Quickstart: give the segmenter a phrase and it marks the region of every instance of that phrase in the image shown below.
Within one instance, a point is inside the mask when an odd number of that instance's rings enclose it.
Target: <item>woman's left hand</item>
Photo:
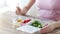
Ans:
[[[57,22],[50,22],[44,25],[44,26],[40,31],[40,33],[47,33],[52,31],[56,28],[54,24]]]

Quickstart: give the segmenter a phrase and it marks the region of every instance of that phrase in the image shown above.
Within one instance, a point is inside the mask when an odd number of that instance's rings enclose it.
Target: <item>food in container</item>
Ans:
[[[22,18],[18,17],[19,18],[14,18],[13,21],[13,26],[18,27],[23,26],[27,23],[31,21],[31,19],[29,18],[24,18],[26,17]]]
[[[42,28],[42,25],[40,21],[36,20],[34,20],[30,25],[35,27]]]

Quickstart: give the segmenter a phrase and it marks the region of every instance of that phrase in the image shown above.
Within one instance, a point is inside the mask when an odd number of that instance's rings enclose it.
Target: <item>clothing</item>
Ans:
[[[38,11],[39,9],[38,17],[44,20],[46,19],[51,20],[55,20],[56,21],[60,20],[60,0],[38,0]]]

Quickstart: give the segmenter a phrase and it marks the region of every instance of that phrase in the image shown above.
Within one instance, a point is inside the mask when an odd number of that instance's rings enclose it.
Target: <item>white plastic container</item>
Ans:
[[[40,28],[33,27],[33,26],[26,25],[21,27],[15,28],[18,30],[23,32],[24,33],[25,32],[27,34],[36,34],[40,33],[39,30],[40,32]]]
[[[21,17],[14,18],[13,21],[13,25],[15,26],[16,30],[21,31],[22,31],[22,33],[26,34],[24,33],[29,34],[39,34],[41,32],[39,32],[41,28],[36,27],[29,25],[33,22],[32,21],[36,20],[41,21],[39,19],[35,19],[28,17],[21,16]],[[19,27],[17,27],[14,25],[18,22],[15,21],[18,19],[23,19],[21,20],[27,19],[31,19],[31,21],[22,26],[20,24]]]

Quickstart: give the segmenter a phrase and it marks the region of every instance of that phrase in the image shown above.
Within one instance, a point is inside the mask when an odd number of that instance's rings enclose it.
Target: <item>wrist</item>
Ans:
[[[57,21],[55,24],[56,29],[57,28],[60,27],[60,21]]]
[[[28,12],[28,8],[26,7],[24,7],[21,13],[24,14],[26,14]]]

